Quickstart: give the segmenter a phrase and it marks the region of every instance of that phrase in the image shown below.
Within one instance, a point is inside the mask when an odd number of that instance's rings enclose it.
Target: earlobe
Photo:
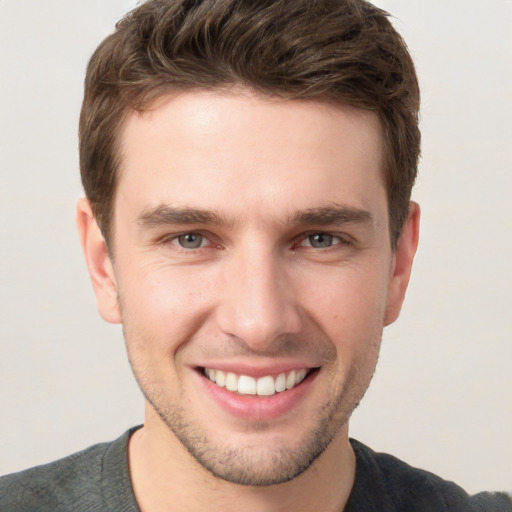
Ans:
[[[416,202],[410,202],[407,219],[404,225],[394,254],[388,291],[387,303],[384,321],[385,326],[391,324],[398,318],[408,285],[413,261],[418,246],[419,236],[420,208]]]
[[[77,227],[81,243],[89,273],[97,300],[98,311],[103,319],[110,323],[121,323],[121,318],[118,298],[117,285],[113,266],[110,258],[105,240],[94,217],[89,201],[85,198],[81,198],[77,205],[76,219]]]

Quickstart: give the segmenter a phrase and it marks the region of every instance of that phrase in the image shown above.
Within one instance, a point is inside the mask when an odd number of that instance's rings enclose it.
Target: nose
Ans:
[[[253,351],[271,351],[277,340],[299,332],[301,328],[301,316],[294,292],[293,275],[284,258],[274,255],[272,251],[248,250],[230,258],[230,263],[226,266],[220,295],[222,298],[217,311],[218,324],[222,332],[236,338]]]

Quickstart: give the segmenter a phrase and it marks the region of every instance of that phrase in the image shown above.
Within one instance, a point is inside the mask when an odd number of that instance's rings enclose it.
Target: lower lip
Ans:
[[[270,396],[244,395],[229,391],[224,387],[220,387],[198,372],[198,375],[206,391],[220,407],[231,415],[247,420],[256,421],[266,421],[278,418],[288,413],[297,407],[310,388],[319,371],[314,371],[307,376],[302,382],[293,388]]]

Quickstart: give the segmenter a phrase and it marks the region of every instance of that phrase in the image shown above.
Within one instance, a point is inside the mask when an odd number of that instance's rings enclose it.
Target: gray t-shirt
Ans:
[[[0,478],[0,512],[140,512],[133,493],[128,468],[127,447],[128,439],[135,428],[126,432],[114,442],[98,444],[60,460]]]
[[[128,471],[127,447],[128,439],[135,428],[128,431],[115,441],[96,445],[58,461],[0,478],[0,512],[140,512],[135,500]],[[415,469],[389,455],[376,453],[357,441],[351,440],[356,457],[356,475],[354,487],[344,512],[512,512],[512,504],[508,497],[501,493],[483,493],[470,497],[459,487],[423,470]]]

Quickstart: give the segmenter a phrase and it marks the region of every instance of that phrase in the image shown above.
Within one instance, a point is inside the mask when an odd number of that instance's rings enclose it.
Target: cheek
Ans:
[[[362,268],[334,268],[323,274],[316,273],[305,279],[302,289],[303,307],[316,324],[320,326],[330,340],[336,345],[356,350],[360,345],[375,344],[375,340],[380,340],[385,312],[387,292],[387,283],[386,274],[379,266]]]
[[[118,285],[122,318],[127,342],[134,349],[140,347],[148,356],[161,357],[163,350],[171,357],[193,332],[197,332],[212,305],[212,296],[215,288],[210,279],[194,270],[174,267],[164,267],[142,268],[132,264],[123,275],[130,277]]]

